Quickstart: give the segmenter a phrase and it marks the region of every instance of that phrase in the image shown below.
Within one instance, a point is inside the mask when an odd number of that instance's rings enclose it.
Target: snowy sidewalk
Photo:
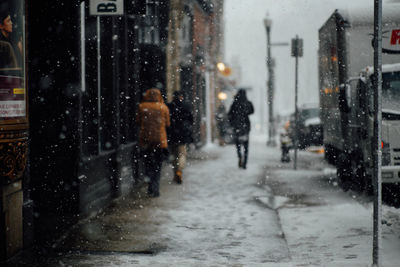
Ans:
[[[145,188],[140,192],[136,192],[115,202],[105,213],[93,219],[84,221],[73,230],[60,244],[62,256],[56,260],[67,266],[227,266],[291,266],[286,242],[281,229],[277,212],[265,205],[259,199],[267,197],[268,193],[262,183],[265,173],[265,163],[269,160],[264,138],[259,140],[252,138],[249,161],[247,170],[239,169],[234,145],[222,147],[216,146],[206,147],[201,151],[191,155],[191,159],[184,172],[184,180],[182,185],[172,184],[172,170],[168,165],[164,169],[161,186],[161,197],[154,199],[145,197],[137,198],[137,194],[145,195]]]
[[[170,165],[164,166],[161,184],[161,197],[147,199],[145,187],[117,200],[103,213],[93,218],[81,221],[58,245],[57,254],[42,260],[38,266],[226,266],[256,266],[279,267],[316,266],[371,266],[372,218],[372,206],[369,198],[348,192],[344,192],[336,186],[334,170],[323,161],[323,156],[303,151],[299,155],[298,171],[293,170],[293,163],[285,164],[280,163],[280,149],[266,146],[266,137],[250,137],[249,167],[245,170],[238,168],[235,147],[231,145],[223,147],[212,146],[193,153],[184,174],[183,185],[171,183],[173,173]],[[383,217],[393,225],[383,227],[383,267],[399,266],[400,258],[400,212],[396,209],[384,206]]]
[[[286,164],[279,168],[269,169],[266,178],[266,184],[271,187],[275,195],[275,207],[278,211],[286,238],[288,243],[293,266],[333,266],[337,267],[358,266],[372,266],[372,203],[370,198],[353,192],[344,192],[337,186],[335,170],[326,164],[320,155],[302,152],[299,157],[299,166],[297,170],[293,170],[293,164]],[[382,261],[384,267],[400,267],[400,210],[383,205],[383,218],[389,225],[382,225],[383,238]]]

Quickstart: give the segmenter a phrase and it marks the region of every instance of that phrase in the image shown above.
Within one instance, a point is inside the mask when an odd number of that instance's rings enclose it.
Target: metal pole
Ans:
[[[81,91],[79,95],[79,121],[78,126],[80,139],[79,146],[80,157],[82,157],[83,153],[82,149],[83,139],[83,119],[82,96],[84,91],[85,93],[86,89],[86,53],[85,44],[86,46],[85,37],[86,36],[85,29],[85,2],[83,1],[80,5],[80,30],[81,36],[80,42],[81,72]]]
[[[100,16],[97,16],[97,106],[98,110],[97,115],[98,115],[97,122],[97,126],[98,148],[98,152],[100,155],[102,149],[101,146],[102,128],[102,118],[101,113],[102,115],[101,104],[101,21]]]
[[[374,0],[374,71],[375,83],[373,84],[374,88],[374,140],[375,144],[373,181],[374,185],[374,199],[373,222],[373,266],[377,267],[381,266],[381,255],[380,250],[382,243],[381,219],[382,215],[381,207],[382,201],[382,191],[381,184],[382,180],[381,173],[381,158],[382,154],[381,141],[382,105],[381,99],[382,95],[382,0]]]
[[[206,91],[205,89],[206,97],[206,143],[207,145],[211,145],[212,141],[211,130],[211,95],[210,90],[211,92],[211,86],[210,71],[206,71],[205,73]]]
[[[275,127],[274,107],[274,90],[275,86],[274,79],[275,79],[274,72],[274,60],[271,56],[270,61],[270,97],[271,119],[270,123],[271,131],[271,137],[270,146],[276,146],[276,142],[275,137],[276,136]],[[270,48],[272,45],[271,43]]]
[[[297,105],[298,99],[298,55],[299,57],[298,53],[296,53],[295,58],[295,128],[294,149],[295,147],[294,154],[294,168],[296,171],[297,167],[297,162],[298,142],[298,103]],[[298,46],[299,39],[297,34],[296,37],[296,43]]]
[[[273,76],[272,63],[271,52],[270,31],[270,26],[266,26],[267,38],[267,60],[268,80],[267,84],[268,90],[268,104],[269,108],[268,112],[269,117],[268,134],[268,140],[267,145],[271,146],[275,146],[274,133],[274,124],[273,103]]]

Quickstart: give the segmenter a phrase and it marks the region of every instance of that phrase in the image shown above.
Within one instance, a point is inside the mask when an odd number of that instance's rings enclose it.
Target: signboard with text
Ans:
[[[97,16],[106,16],[119,15],[123,15],[124,13],[124,1],[122,0],[90,0],[90,15]]]
[[[3,16],[0,20],[1,25],[4,25],[4,29],[0,33],[0,108],[0,124],[9,124],[27,122],[27,109],[26,96],[24,59],[25,55],[24,46],[24,1],[20,0],[9,0],[2,2],[1,7]]]
[[[383,31],[383,40],[382,44],[383,48],[384,49],[392,51],[400,51],[400,29],[392,29],[388,31]]]
[[[0,76],[0,118],[5,119],[11,119],[19,117],[26,117],[25,88],[23,88],[23,81],[20,77],[4,76]]]
[[[298,38],[294,38],[292,39],[291,48],[291,56],[294,57],[302,57],[303,55],[303,39]]]
[[[28,123],[27,90],[25,80],[25,0],[0,0],[0,7],[1,14],[0,23],[1,27],[0,36],[0,135],[0,188],[16,181],[22,179],[26,165],[28,142],[28,135],[29,127]],[[11,223],[7,227],[14,230],[14,234],[17,230]],[[0,243],[5,242],[11,242],[6,235],[6,239],[0,240]],[[14,200],[7,209],[15,206]],[[17,245],[13,253],[21,249]],[[19,243],[22,247],[22,238]],[[3,230],[0,225],[0,232]]]

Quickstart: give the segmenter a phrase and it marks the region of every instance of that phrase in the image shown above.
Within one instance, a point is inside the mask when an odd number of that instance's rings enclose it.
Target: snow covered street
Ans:
[[[138,197],[137,192],[117,200],[104,213],[82,222],[72,229],[65,238],[58,243],[55,255],[37,260],[39,266],[271,266],[371,266],[372,244],[372,204],[370,198],[350,192],[344,192],[336,185],[334,170],[324,162],[322,155],[309,152],[300,152],[298,170],[293,170],[293,163],[280,163],[280,149],[265,146],[266,138],[253,136],[250,140],[249,162],[247,170],[239,169],[234,146],[211,146],[191,154],[191,159],[184,173],[183,185],[172,183],[172,171],[169,165],[165,166],[161,185],[161,196],[157,198]],[[383,216],[387,223],[383,228],[383,266],[398,266],[400,245],[399,210],[385,206]]]

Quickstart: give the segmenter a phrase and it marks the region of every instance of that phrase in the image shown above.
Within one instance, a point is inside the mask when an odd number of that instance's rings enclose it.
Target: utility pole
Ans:
[[[267,58],[266,62],[268,75],[267,88],[268,113],[268,137],[267,146],[276,146],[276,142],[275,138],[276,134],[275,128],[274,107],[274,61],[271,55],[271,46],[288,46],[288,43],[271,43],[270,35],[270,31],[272,23],[272,21],[267,15],[264,19],[264,24],[266,29],[267,45]]]
[[[382,105],[382,27],[382,0],[374,0],[374,38],[373,42],[374,48],[374,71],[375,83],[373,84],[374,90],[374,144],[375,148],[374,159],[373,185],[374,195],[373,226],[373,267],[381,267],[381,256],[380,249],[382,245],[381,216],[382,218],[382,184],[381,169],[382,157],[381,139]]]
[[[303,56],[303,39],[299,39],[298,35],[297,34],[295,39],[292,39],[291,54],[295,59],[295,136],[294,145],[295,149],[294,154],[294,168],[296,171],[297,167],[297,162],[298,140],[298,89],[298,58]]]
[[[267,94],[268,108],[269,106],[268,113],[268,138],[267,145],[270,146],[275,146],[276,144],[275,140],[275,136],[273,106],[273,94],[274,96],[273,87],[273,68],[271,54],[270,30],[272,23],[271,18],[270,20],[268,17],[264,18],[264,24],[266,29],[267,43],[267,62],[266,60],[268,74],[267,89]]]

